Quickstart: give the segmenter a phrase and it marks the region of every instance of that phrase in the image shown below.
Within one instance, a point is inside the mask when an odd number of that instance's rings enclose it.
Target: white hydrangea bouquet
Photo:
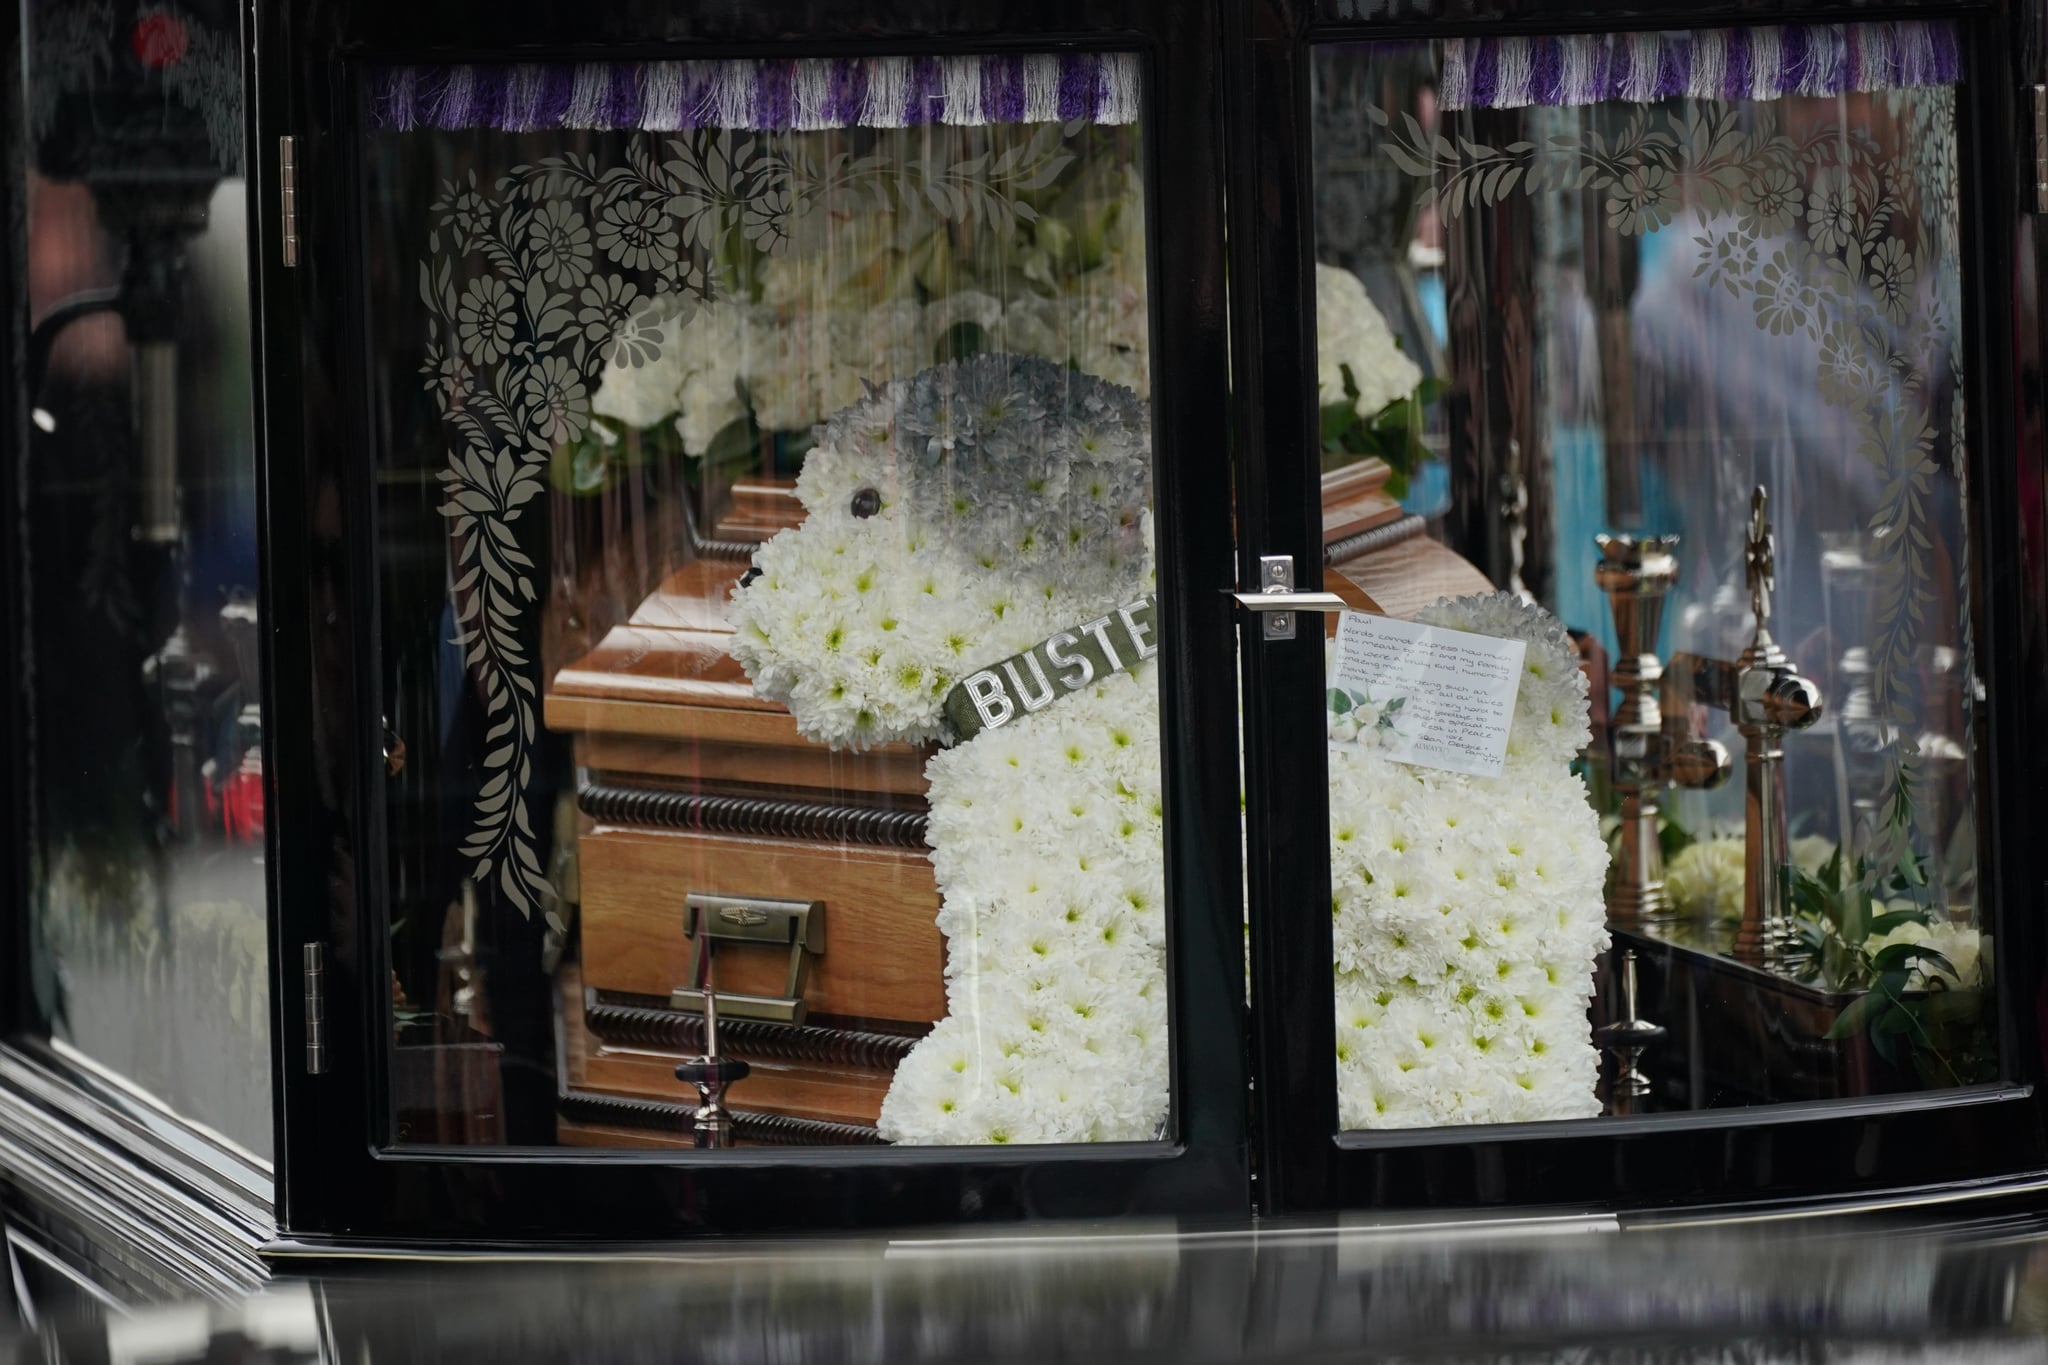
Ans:
[[[1140,212],[1134,187],[1119,199],[1092,249],[1100,263],[1077,273],[1042,272],[1042,287],[1016,291],[1003,298],[974,286],[819,307],[858,288],[833,273],[874,255],[873,245],[859,240],[817,255],[767,262],[761,297],[698,302],[661,294],[640,301],[628,315],[592,398],[593,440],[616,442],[623,432],[672,427],[687,457],[711,457],[723,434],[740,438],[734,449],[752,450],[750,427],[765,432],[799,433],[861,399],[869,382],[911,375],[938,359],[981,351],[1042,356],[1148,396],[1149,321]],[[1317,265],[1319,388],[1324,449],[1334,459],[1377,454],[1394,468],[1391,490],[1397,497],[1427,451],[1420,439],[1422,410],[1439,389],[1404,351],[1357,277],[1344,269]],[[894,288],[908,290],[916,274],[897,271]],[[1043,236],[1059,224],[1048,218],[1038,229]]]
[[[963,225],[940,220],[921,199],[813,216],[807,249],[748,263],[714,299],[695,304],[662,294],[640,301],[624,326],[641,343],[615,347],[592,399],[599,439],[672,426],[687,457],[715,457],[723,444],[745,453],[762,433],[804,434],[830,414],[861,400],[868,383],[910,376],[937,362],[986,351],[1036,355],[1147,394],[1149,338],[1141,178],[1122,139],[1109,132],[1063,139],[1042,128],[1030,141],[1024,168],[1042,163],[1048,180],[1012,206],[1010,212],[978,215],[962,246]]]
[[[1406,495],[1408,480],[1432,454],[1423,439],[1425,409],[1442,391],[1441,380],[1426,379],[1418,362],[1401,349],[1397,338],[1355,273],[1320,262],[1316,267],[1316,309],[1318,340],[1318,376],[1321,438],[1325,470],[1366,455],[1383,459],[1392,471],[1386,488],[1395,497]]]
[[[882,385],[826,423],[797,483],[808,519],[766,543],[732,605],[733,650],[762,694],[787,704],[805,736],[837,747],[949,738],[944,702],[955,682],[1150,593],[1149,446],[1145,408],[1130,390],[1036,358],[985,354]],[[1159,725],[1153,663],[1141,657],[937,753],[928,764],[931,855],[943,901],[948,1013],[902,1062],[881,1110],[879,1131],[892,1142],[958,1144],[1143,1140],[1161,1133],[1168,1110]],[[1503,597],[1439,604],[1438,623],[1526,639],[1529,648],[1505,776],[1493,783],[1402,765],[1353,742],[1331,754],[1340,1094],[1347,1125],[1514,1121],[1597,1113],[1587,1005],[1602,929],[1603,850],[1590,806],[1567,767],[1588,726],[1585,682],[1556,621]]]

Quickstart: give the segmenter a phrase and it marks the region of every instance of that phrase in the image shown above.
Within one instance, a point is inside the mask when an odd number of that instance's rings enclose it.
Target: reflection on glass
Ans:
[[[1451,555],[1548,610],[1572,635],[1568,654],[1505,619],[1466,628],[1526,638],[1542,707],[1524,691],[1502,774],[1463,793],[1457,835],[1428,830],[1421,807],[1384,795],[1447,785],[1355,752],[1365,731],[1332,691],[1340,1074],[1347,1125],[1406,1126],[1804,1101],[1992,1080],[1991,927],[1977,899],[1973,713],[1981,695],[1970,634],[1955,119],[1958,37],[1948,24],[1895,23],[1629,35],[1561,36],[1322,49],[1314,66],[1319,269],[1348,275],[1342,290],[1318,287],[1319,310],[1365,308],[1404,344],[1376,368],[1430,410],[1402,421],[1449,473],[1427,557]],[[1333,572],[1391,615],[1411,615],[1440,593],[1332,559]],[[1513,946],[1530,912],[1555,925],[1533,955]],[[1550,665],[1573,655],[1592,685],[1555,690]],[[1516,768],[1565,730],[1576,740],[1545,755],[1542,776]],[[1579,779],[1550,792],[1580,743]],[[1462,930],[1435,933],[1418,897]],[[1370,792],[1348,788],[1353,768],[1376,768]]]
[[[272,1129],[254,478],[236,14],[232,7],[46,2],[26,5],[28,308],[32,325],[24,549],[31,768],[19,775],[33,810],[33,981],[54,1036],[252,1151],[268,1154]]]
[[[1133,59],[1075,55],[397,69],[374,80],[368,214],[386,723],[407,757],[387,781],[394,1141],[664,1146],[782,1143],[1002,1143],[1151,1139],[1167,1129],[1161,815],[1149,511],[1149,319]]]

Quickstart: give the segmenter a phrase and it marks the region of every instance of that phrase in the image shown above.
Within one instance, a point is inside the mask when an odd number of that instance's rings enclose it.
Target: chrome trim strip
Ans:
[[[216,1136],[177,1121],[158,1106],[138,1104],[125,1087],[107,1087],[92,1069],[71,1067],[71,1059],[0,1044],[0,1180],[13,1187],[35,1216],[75,1228],[95,1251],[137,1273],[122,1289],[147,1297],[234,1299],[260,1288],[270,1277],[260,1251],[277,1232],[269,1191],[272,1176]]]
[[[1622,1231],[1656,1231],[1737,1226],[1881,1214],[2048,1193],[2048,1173],[1996,1183],[1906,1192],[1849,1201],[1752,1209],[1736,1209],[1696,1215],[1647,1212],[1622,1215]]]
[[[128,1310],[117,1297],[82,1271],[65,1260],[55,1251],[45,1246],[25,1229],[9,1225],[4,1230],[5,1247],[11,1257],[31,1259],[61,1278],[104,1308],[116,1313],[124,1313]],[[16,1294],[22,1298],[27,1324],[32,1330],[36,1327],[34,1305],[28,1299],[16,1266],[10,1266],[10,1272],[16,1275]]]

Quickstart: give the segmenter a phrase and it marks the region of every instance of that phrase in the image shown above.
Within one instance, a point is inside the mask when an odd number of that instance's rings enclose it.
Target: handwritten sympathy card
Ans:
[[[1525,643],[1358,612],[1346,612],[1339,622],[1326,699],[1331,742],[1362,744],[1400,762],[1495,778],[1502,772],[1525,651]]]

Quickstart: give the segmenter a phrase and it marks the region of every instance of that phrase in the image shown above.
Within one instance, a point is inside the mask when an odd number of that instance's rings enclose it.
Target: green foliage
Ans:
[[[1880,876],[1860,858],[1847,876],[1840,847],[1816,875],[1789,865],[1781,870],[1781,881],[1800,936],[1799,977],[1834,991],[1862,991],[1837,1017],[1825,1036],[1838,1040],[1864,1035],[1885,1062],[1909,1065],[1923,1086],[1953,1086],[1986,1082],[1996,1074],[1985,991],[1953,985],[1960,974],[1945,955],[1926,944],[1892,943],[1871,952],[1870,943],[1908,924],[1932,925],[1936,913],[1926,902],[1927,878],[1918,857],[1905,858],[1889,875]]]
[[[1815,875],[1789,864],[1779,870],[1781,889],[1799,932],[1798,974],[1801,980],[1816,981],[1833,990],[1861,989],[1872,982],[1871,964],[1864,957],[1863,944],[1907,923],[1930,924],[1932,914],[1917,898],[1925,891],[1925,877],[1917,862],[1907,860],[1887,878],[1878,878],[1867,863],[1858,858],[1852,875],[1845,875],[1844,851],[1839,847]],[[1911,902],[1911,908],[1887,910],[1880,905],[1903,898]]]
[[[1324,470],[1351,463],[1361,457],[1378,457],[1393,470],[1385,488],[1396,498],[1406,495],[1409,479],[1433,455],[1423,439],[1428,407],[1442,395],[1445,386],[1441,379],[1425,378],[1411,396],[1393,401],[1368,419],[1355,410],[1360,393],[1349,364],[1340,367],[1345,391],[1345,401],[1322,406],[1320,420]]]

